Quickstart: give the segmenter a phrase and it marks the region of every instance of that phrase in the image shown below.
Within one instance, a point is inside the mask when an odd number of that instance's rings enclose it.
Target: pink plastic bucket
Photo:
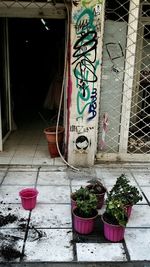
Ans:
[[[22,190],[19,192],[19,196],[20,195],[23,208],[27,210],[31,210],[35,208],[36,204],[37,194],[38,196],[38,191],[34,188],[27,188]]]
[[[107,240],[109,240],[113,242],[117,242],[121,241],[124,237],[125,227],[122,226],[109,224],[103,220],[104,226],[104,235]]]
[[[97,215],[91,218],[86,218],[78,217],[78,216],[74,214],[74,210],[73,213],[73,217],[74,227],[75,231],[81,234],[87,234],[91,233],[94,229],[95,219],[97,216]]]

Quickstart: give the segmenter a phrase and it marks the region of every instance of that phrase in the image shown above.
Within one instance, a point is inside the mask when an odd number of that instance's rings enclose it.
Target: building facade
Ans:
[[[113,1],[107,0],[75,0],[71,2],[38,1],[27,2],[23,1],[1,1],[0,5],[1,27],[1,34],[4,40],[1,44],[2,57],[4,64],[1,68],[1,101],[1,151],[3,142],[11,132],[13,119],[12,113],[13,107],[11,88],[14,75],[9,61],[14,62],[10,55],[11,51],[11,31],[15,19],[19,20],[24,19],[30,19],[32,24],[37,20],[44,25],[45,29],[50,33],[52,27],[57,28],[57,32],[51,38],[40,35],[40,38],[45,38],[46,42],[55,41],[46,52],[45,57],[56,63],[54,67],[51,63],[50,70],[51,74],[55,71],[50,80],[46,78],[44,94],[40,93],[37,99],[40,106],[46,94],[47,97],[44,102],[49,104],[49,110],[54,111],[54,116],[59,104],[60,91],[63,90],[63,104],[61,109],[65,131],[65,152],[67,161],[73,166],[92,166],[96,160],[103,161],[150,161],[150,43],[150,2],[146,0],[117,0]],[[47,68],[50,61],[45,64],[44,74],[48,76]],[[37,91],[31,94],[32,98],[36,95]],[[20,103],[20,99],[16,97],[16,103]],[[49,81],[52,86],[47,89]],[[40,59],[40,66],[44,63]],[[58,74],[54,82],[53,77]],[[47,49],[44,44],[43,51]],[[16,85],[20,86],[17,79]],[[38,56],[41,51],[37,50]],[[24,21],[24,26],[28,22]],[[49,21],[54,21],[53,25]],[[19,94],[19,88],[16,94]]]

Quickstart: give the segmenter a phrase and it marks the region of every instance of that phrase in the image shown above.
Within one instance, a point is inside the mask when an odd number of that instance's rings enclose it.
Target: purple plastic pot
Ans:
[[[73,208],[74,210],[77,206],[77,205],[76,201],[71,198],[71,208],[73,212]]]
[[[74,199],[74,195],[76,194],[72,193],[71,196],[71,209],[73,212],[73,209],[77,207],[76,199],[75,201]]]
[[[104,203],[105,192],[101,194],[96,194],[97,200],[97,209],[101,209]]]
[[[129,206],[129,205],[125,207],[128,218],[128,220],[131,215],[132,207],[133,206]]]
[[[104,225],[104,235],[106,239],[111,241],[113,242],[117,242],[121,241],[124,237],[125,229],[125,227],[118,225],[113,225],[106,222],[105,223],[103,216],[102,218]]]
[[[96,210],[97,213],[94,217],[90,218],[83,218],[78,216],[74,213],[76,209],[76,207],[73,211],[73,219],[74,227],[75,231],[81,234],[87,234],[91,233],[94,229],[94,226],[95,220],[98,214],[98,213]]]
[[[19,192],[19,196],[20,195],[23,208],[27,210],[31,210],[35,208],[36,204],[37,194],[38,196],[38,191],[34,188],[27,188],[22,190]]]
[[[97,198],[97,209],[101,209],[104,204],[104,200],[105,194],[107,191],[107,190],[103,185],[103,190],[104,192],[103,193],[95,194]],[[90,189],[88,190],[92,189],[92,185],[90,184],[91,185],[87,185],[86,188]]]

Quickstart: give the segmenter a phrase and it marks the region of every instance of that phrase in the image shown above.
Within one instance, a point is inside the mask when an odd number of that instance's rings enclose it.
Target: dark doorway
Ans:
[[[65,41],[65,20],[39,19],[32,19],[12,18],[8,19],[9,41],[10,65],[10,78],[12,101],[13,114],[17,127],[21,125],[26,121],[30,122],[32,118],[45,110],[49,113],[49,116],[53,116],[57,110],[57,105],[52,104],[52,95],[56,98],[59,103],[60,90],[55,91],[55,88],[50,88],[50,86],[54,81],[56,74],[60,76],[60,80],[59,87],[61,87],[63,73]],[[48,105],[44,107],[44,104],[49,90],[54,91],[49,94]]]

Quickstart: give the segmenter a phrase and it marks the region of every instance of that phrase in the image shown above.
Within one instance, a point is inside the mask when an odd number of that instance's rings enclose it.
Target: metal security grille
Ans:
[[[132,155],[132,159],[134,160],[134,155],[138,154],[146,154],[150,153],[150,1],[130,0],[125,1],[123,0],[106,1],[103,47],[102,69],[101,84],[100,108],[99,131],[98,152],[102,155],[108,153],[126,155],[126,160],[128,155]]]
[[[0,1],[0,17],[30,17],[28,18],[36,17],[40,17],[56,19],[64,19],[66,16],[66,11],[65,2],[62,0],[33,0],[29,1],[19,0],[9,1],[11,0],[3,1],[4,0]]]

